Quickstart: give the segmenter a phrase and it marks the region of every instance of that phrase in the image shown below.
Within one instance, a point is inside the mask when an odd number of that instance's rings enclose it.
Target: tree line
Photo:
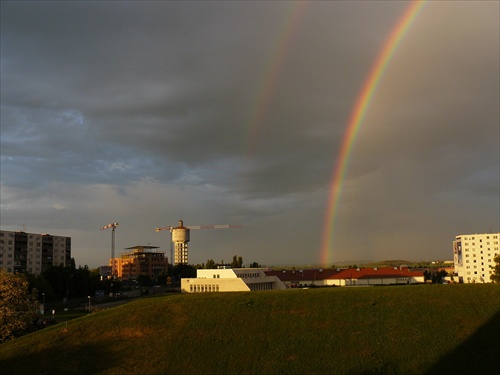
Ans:
[[[69,266],[60,265],[51,267],[42,273],[37,275],[26,273],[24,275],[28,283],[30,293],[33,289],[37,290],[39,300],[42,301],[42,296],[46,301],[59,300],[67,301],[68,299],[81,298],[94,295],[96,290],[102,290],[106,294],[118,292],[123,286],[123,282],[106,278],[101,278],[98,269],[89,269],[88,265],[76,267],[74,258],[72,258]],[[141,286],[166,285],[168,280],[173,280],[180,281],[180,278],[192,278],[196,277],[196,269],[211,269],[220,266],[229,266],[233,268],[243,268],[243,260],[242,256],[234,255],[231,262],[224,262],[224,259],[217,263],[212,259],[208,259],[206,263],[191,265],[184,265],[180,264],[170,268],[160,273],[156,279],[152,279],[149,275],[139,275],[136,282]],[[258,268],[261,266],[256,262],[250,263],[250,268]]]
[[[231,262],[226,262],[222,259],[220,262],[216,262],[212,259],[209,259],[204,263],[194,265],[194,269],[214,269],[223,266],[228,266],[232,268],[244,268],[243,260],[242,256],[234,255]],[[261,266],[258,262],[253,262],[249,264],[248,268],[260,268]]]

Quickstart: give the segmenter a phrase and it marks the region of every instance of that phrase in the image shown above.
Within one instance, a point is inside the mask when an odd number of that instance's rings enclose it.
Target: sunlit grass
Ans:
[[[421,374],[445,366],[446,357],[461,349],[485,326],[492,330],[498,327],[498,315],[500,308],[500,285],[423,285],[416,286],[312,289],[269,292],[168,295],[140,300],[53,326],[0,346],[0,368],[10,374],[42,373],[111,374],[374,374]],[[479,344],[490,336],[485,336],[472,348],[487,357],[496,343]],[[483,363],[478,373],[487,373],[492,361]]]

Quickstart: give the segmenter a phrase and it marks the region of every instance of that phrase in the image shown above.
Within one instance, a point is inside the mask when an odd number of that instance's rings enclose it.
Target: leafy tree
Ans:
[[[206,263],[206,264],[205,268],[208,269],[214,269],[216,267],[215,263],[213,259],[208,259]]]
[[[493,273],[490,277],[491,282],[500,283],[500,254],[496,256],[495,255],[494,262],[496,263],[494,267],[493,268]]]
[[[436,284],[441,284],[446,276],[448,275],[446,271],[444,270],[434,270],[431,272],[427,272],[429,273],[424,272],[424,280],[432,280],[432,283]]]
[[[252,268],[261,268],[261,264],[260,266],[257,262],[252,262],[254,263],[251,263],[249,267]]]
[[[73,263],[68,267],[60,265],[49,267],[46,271],[42,273],[41,278],[35,276],[33,280],[30,276],[30,284],[34,286],[40,285],[39,292],[44,292],[48,300],[55,298],[71,298],[82,297],[95,294],[95,290],[107,290],[106,285],[100,279],[99,270],[89,270],[88,266],[80,267],[76,268]]]
[[[231,267],[234,268],[242,268],[243,260],[241,256],[237,257],[235,254],[231,263]]]
[[[176,278],[195,278],[197,273],[196,268],[190,265],[183,264],[179,264],[175,266],[174,267],[173,273]]]
[[[50,294],[45,288],[47,287],[40,288],[41,291],[45,293],[45,294],[48,299],[52,299],[53,297],[62,298],[66,296],[67,292],[67,285],[69,284],[69,280],[71,276],[71,268],[60,265],[50,267],[44,272],[43,272],[42,276],[47,282],[50,286]]]
[[[138,274],[137,281],[141,284],[139,285],[146,286],[150,286],[152,283],[151,277],[148,275],[144,274],[140,274],[139,276]]]
[[[35,289],[40,297],[43,292],[48,299],[53,298],[54,294],[53,290],[51,285],[42,274],[35,275],[33,274],[27,273],[23,275],[29,283],[29,292]]]
[[[156,282],[157,280],[158,285],[165,285],[167,282],[168,275],[166,271],[161,271],[158,276]]]
[[[17,337],[34,329],[34,323],[37,317],[37,312],[38,302],[36,296],[37,292],[34,288],[30,294],[29,289],[29,283],[24,277],[10,274],[0,269],[0,343],[11,338]]]
[[[429,270],[425,270],[423,274],[424,274],[424,281],[431,280],[432,280],[432,275],[430,271]]]
[[[439,270],[437,274],[437,278],[436,279],[437,283],[442,283],[444,280],[448,275],[447,271],[443,270]]]

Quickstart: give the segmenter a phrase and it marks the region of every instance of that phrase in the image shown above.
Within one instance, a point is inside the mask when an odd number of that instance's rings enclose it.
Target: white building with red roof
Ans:
[[[339,269],[313,269],[297,270],[265,271],[266,275],[271,276],[277,276],[290,288],[298,287],[319,286],[358,286],[381,285],[396,285],[424,283],[424,273],[421,271],[412,271],[406,267],[370,267]]]

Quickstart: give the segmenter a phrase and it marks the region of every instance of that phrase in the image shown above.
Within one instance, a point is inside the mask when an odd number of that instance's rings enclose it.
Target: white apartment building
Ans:
[[[226,267],[214,269],[197,269],[197,278],[185,278],[181,279],[181,292],[186,293],[221,292],[249,291],[266,290],[281,290],[286,289],[285,285],[277,276],[267,276],[262,269],[250,268],[235,268]]]
[[[28,233],[20,231],[10,231],[0,230],[0,268],[9,273],[26,273],[39,274],[45,271],[52,265],[56,266],[59,265],[70,266],[71,262],[71,237],[55,236],[48,234],[42,234]]]
[[[460,282],[469,283],[491,283],[490,276],[493,272],[493,267],[495,266],[494,257],[500,253],[499,244],[500,233],[486,233],[484,234],[469,234],[456,236],[456,238],[453,242],[454,264],[454,272],[458,275]]]

